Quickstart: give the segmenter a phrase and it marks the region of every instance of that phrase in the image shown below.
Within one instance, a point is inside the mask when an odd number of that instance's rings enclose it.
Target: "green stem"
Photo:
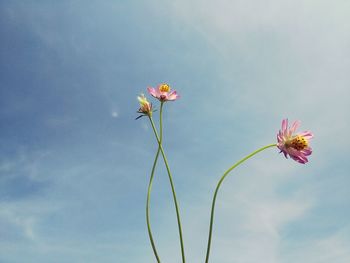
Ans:
[[[211,244],[212,232],[214,216],[215,206],[217,194],[220,187],[223,181],[230,172],[239,165],[256,154],[268,148],[276,146],[276,144],[270,144],[259,149],[248,155],[242,159],[240,160],[228,169],[223,175],[219,181],[215,190],[214,196],[212,202],[211,214],[210,223],[209,233],[207,249],[206,258],[205,263],[208,263],[209,261],[210,248]]]
[[[175,206],[177,219],[179,234],[181,248],[182,262],[185,263],[185,257],[183,240],[181,223],[179,209],[176,196],[175,188],[173,182],[172,176],[170,170],[167,159],[165,154],[159,137],[158,136],[157,131],[154,124],[152,117],[149,117],[153,130],[163,157],[164,161],[167,171],[171,187],[173,196],[174,204]]]
[[[158,254],[157,251],[153,237],[151,229],[149,211],[150,201],[150,197],[152,189],[154,174],[158,159],[160,151],[160,147],[158,144],[158,147],[154,162],[152,168],[151,174],[149,182],[147,194],[146,209],[146,216],[147,226],[149,237],[153,251],[158,263],[160,263],[161,262]],[[159,142],[161,145],[162,141],[162,115],[163,103],[161,103],[160,112],[160,135]]]

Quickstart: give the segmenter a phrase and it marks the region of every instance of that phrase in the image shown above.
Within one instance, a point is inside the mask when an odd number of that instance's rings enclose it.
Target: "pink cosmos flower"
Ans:
[[[141,95],[137,97],[138,100],[140,104],[140,107],[138,111],[137,112],[142,114],[135,119],[138,119],[144,116],[150,116],[151,118],[153,110],[152,109],[152,105],[147,99],[144,95],[145,94],[141,94]]]
[[[147,88],[150,95],[151,95],[156,98],[160,101],[162,102],[169,101],[173,101],[179,98],[179,96],[175,90],[173,91],[171,91],[171,89],[169,85],[167,84],[159,84],[157,88],[149,87]]]
[[[307,131],[296,133],[294,132],[300,127],[300,121],[295,121],[290,128],[288,125],[288,119],[284,119],[282,122],[282,128],[277,135],[277,142],[278,140],[277,146],[285,156],[287,159],[288,155],[294,160],[302,164],[304,164],[308,162],[307,156],[311,155],[312,151],[311,147],[309,147],[309,140],[313,138],[313,134],[311,131]]]

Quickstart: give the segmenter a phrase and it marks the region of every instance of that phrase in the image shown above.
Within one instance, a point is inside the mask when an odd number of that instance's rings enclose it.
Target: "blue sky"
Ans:
[[[284,159],[275,148],[264,152],[237,169],[225,182],[218,197],[211,258],[211,262],[230,263],[307,263],[350,262],[350,226],[349,125],[350,5],[348,1],[290,0],[250,1],[151,0],[147,1],[0,1],[0,124],[0,263],[90,263],[101,262],[135,263],[155,262],[146,231],[145,208],[147,186],[152,163],[157,147],[147,119],[134,120],[138,106],[136,96],[150,87],[166,81],[180,93],[181,100],[164,105],[164,146],[169,159],[179,200],[188,262],[204,262],[212,193],[221,174],[237,160],[257,148],[274,142],[282,119],[301,119],[303,129],[310,129],[316,134],[312,144],[314,152],[306,166]],[[174,209],[168,179],[161,161],[155,178],[152,196],[151,219],[155,238],[162,260],[168,263],[181,262]]]

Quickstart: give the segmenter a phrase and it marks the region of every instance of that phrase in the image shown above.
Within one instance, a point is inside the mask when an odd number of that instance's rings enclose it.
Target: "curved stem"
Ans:
[[[149,117],[154,133],[159,145],[160,150],[162,154],[167,171],[171,187],[173,196],[174,204],[175,206],[177,219],[179,234],[181,248],[182,262],[185,263],[184,243],[183,242],[182,229],[180,217],[179,209],[176,196],[175,188],[173,182],[172,176],[170,170],[167,159],[165,154],[159,137],[156,130],[152,117]]]
[[[212,232],[214,216],[215,206],[217,194],[221,185],[223,181],[230,172],[239,165],[256,154],[268,148],[276,146],[276,144],[272,144],[265,146],[257,150],[240,160],[228,169],[223,175],[219,181],[215,190],[214,196],[212,202],[211,214],[210,223],[209,233],[207,249],[206,258],[205,263],[208,263],[209,261],[210,248],[211,244]]]
[[[146,209],[146,216],[147,226],[149,237],[153,251],[158,263],[160,263],[161,262],[158,254],[157,251],[153,237],[151,229],[149,212],[150,200],[150,196],[152,188],[153,181],[155,169],[156,167],[160,151],[160,148],[158,144],[158,147],[154,162],[152,168],[151,174],[149,182],[147,194]],[[160,133],[159,144],[163,143],[162,142],[162,113],[163,103],[161,103],[160,112]]]

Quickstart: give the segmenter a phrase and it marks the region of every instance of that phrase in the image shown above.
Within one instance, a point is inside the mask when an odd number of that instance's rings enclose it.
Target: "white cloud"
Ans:
[[[113,118],[117,118],[119,115],[117,111],[113,111],[112,110],[111,115]]]
[[[4,180],[10,177],[27,177],[32,180],[45,180],[41,173],[40,175],[39,169],[46,158],[50,155],[50,151],[40,150],[30,152],[26,147],[19,147],[16,153],[12,158],[4,157],[0,159],[0,171],[3,175]]]
[[[333,262],[346,263],[350,261],[350,242],[348,237],[349,233],[348,229],[344,228],[337,233],[319,239],[315,239],[307,241],[301,242],[291,250],[285,251],[284,262],[289,263],[295,262],[324,263]]]
[[[52,204],[48,204],[44,202],[38,203],[40,202],[24,201],[19,201],[15,202],[4,202],[0,203],[0,224],[7,227],[3,231],[4,235],[17,238],[21,241],[25,240],[34,241],[38,241],[38,236],[36,231],[36,227],[44,215],[55,209],[55,206]],[[6,243],[6,239],[2,241]]]

